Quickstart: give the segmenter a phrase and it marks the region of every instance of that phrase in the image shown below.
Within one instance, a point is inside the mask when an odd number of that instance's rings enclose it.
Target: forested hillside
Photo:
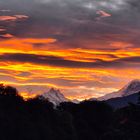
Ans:
[[[15,88],[7,86],[7,87],[1,85],[0,88],[0,140],[140,140],[140,106],[131,104],[127,107],[117,110],[115,110],[104,102],[90,101],[85,101],[78,104],[71,103],[69,102],[65,103],[61,103],[58,107],[54,107],[52,103],[50,103],[44,99],[36,97],[37,98],[29,99],[26,101],[20,96]]]

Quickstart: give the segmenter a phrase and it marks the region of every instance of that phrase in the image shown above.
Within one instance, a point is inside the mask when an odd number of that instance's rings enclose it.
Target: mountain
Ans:
[[[66,102],[71,101],[65,97],[60,91],[61,90],[59,90],[52,88],[50,90],[42,95],[45,99],[47,99],[55,105],[58,105],[62,102]]]
[[[126,96],[114,98],[104,101],[115,109],[122,108],[127,106],[131,103],[132,104],[137,104],[139,100],[140,94],[140,92],[136,93]]]
[[[140,90],[140,80],[134,80],[130,82],[125,86],[121,89],[119,91],[108,94],[102,97],[101,97],[97,99],[101,101],[104,100],[108,100],[112,98],[123,97],[125,97],[131,95],[135,93],[138,93]]]
[[[73,103],[78,104],[81,102],[79,100],[75,99],[74,99],[70,101]]]
[[[136,102],[138,99],[138,94],[135,94],[139,92],[140,92],[140,80],[134,80],[130,82],[125,86],[121,89],[119,91],[108,94],[102,97],[96,99],[94,98],[89,99],[89,101],[94,101],[96,100],[101,101],[105,100],[106,101],[110,104],[114,105],[115,107],[115,104],[120,107],[125,105],[129,103],[128,102],[136,103]],[[58,105],[63,102],[68,102],[79,103],[79,101],[77,100],[70,100],[65,97],[60,91],[61,90],[59,90],[52,88],[50,90],[42,95],[45,99],[47,99],[55,105]]]

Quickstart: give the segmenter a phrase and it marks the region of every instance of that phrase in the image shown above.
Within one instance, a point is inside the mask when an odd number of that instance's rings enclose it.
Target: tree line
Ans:
[[[105,102],[93,101],[84,101],[79,104],[75,104],[70,102],[61,103],[60,105],[56,107],[51,103],[42,97],[41,98],[38,96],[34,98],[25,101],[19,94],[17,90],[13,87],[1,85],[0,86],[0,140],[140,140],[140,109],[139,102],[137,105],[131,104],[127,107],[115,110]]]

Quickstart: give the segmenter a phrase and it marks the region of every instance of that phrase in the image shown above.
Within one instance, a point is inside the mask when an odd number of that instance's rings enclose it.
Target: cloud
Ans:
[[[112,15],[102,10],[100,10],[96,12],[100,17],[96,18],[99,20],[102,18],[109,17]]]
[[[70,0],[72,1],[66,0],[40,0],[42,1],[35,0],[35,2],[40,3],[45,3],[43,4],[47,3],[46,4],[50,3],[57,4],[59,3],[65,6],[69,4],[73,4],[80,5],[84,7],[89,9],[93,9],[97,10],[99,8],[111,8],[111,10],[120,10],[118,9],[122,8],[128,4],[128,0],[116,0],[118,1],[114,0],[99,0],[101,1],[95,0],[86,0],[88,1],[82,0]]]
[[[140,51],[139,46],[140,42],[139,38],[140,34],[140,7],[139,0],[9,0],[0,0],[0,4],[3,9],[10,9],[7,11],[0,11],[0,34],[1,38],[0,49],[0,72],[3,82],[9,79],[9,83],[14,83],[19,86],[27,84],[28,85],[44,85],[51,85],[64,88],[70,95],[71,90],[80,96],[85,95],[77,92],[79,90],[80,91],[82,85],[84,88],[84,92],[89,92],[89,96],[99,92],[103,86],[103,92],[106,93],[105,88],[110,86],[110,89],[119,88],[129,80],[140,76],[139,71],[140,67],[139,56]],[[11,72],[7,75],[11,78],[6,76],[7,72]],[[6,72],[1,70],[6,69]],[[98,89],[94,87],[100,87]]]
[[[14,21],[22,19],[27,19],[29,17],[25,15],[14,15],[12,16],[0,16],[0,21]]]
[[[7,34],[0,35],[1,38],[13,38],[14,36],[10,34],[6,33]]]
[[[140,23],[137,12],[132,5],[129,0],[88,0],[70,0],[72,1],[66,0],[33,0],[35,1],[27,0],[20,1],[16,0],[11,0],[13,1],[9,2],[9,6],[15,8],[13,15],[16,15],[15,10],[18,14],[19,10],[24,16],[24,14],[30,16],[29,20],[19,23],[15,23],[17,24],[13,29],[13,25],[3,25],[8,27],[8,33],[12,34],[17,37],[44,38],[51,37],[57,39],[59,44],[69,48],[80,47],[84,47],[88,48],[87,42],[91,42],[91,44],[96,44],[98,41],[99,45],[97,46],[102,46],[113,40],[114,41],[118,41],[117,38],[119,33],[121,40],[126,40],[128,37],[123,38],[122,36],[125,34],[128,36],[134,32],[132,31],[126,31],[126,29],[130,29],[135,30],[131,27],[139,28]],[[98,16],[103,17],[110,17],[105,20],[97,21]],[[135,36],[127,40],[128,41],[138,40],[138,34],[137,37]],[[112,35],[111,39],[106,37],[108,33]],[[23,5],[19,8],[19,6],[13,7],[16,5]],[[96,14],[99,13],[99,15]]]
[[[1,9],[0,12],[11,12],[11,10],[7,9]]]
[[[96,59],[92,61],[94,62],[83,62],[79,61],[67,60],[62,57],[48,56],[43,55],[27,54],[18,53],[8,54],[9,53],[0,55],[0,61],[5,62],[12,62],[27,63],[31,63],[39,65],[53,66],[58,67],[75,68],[118,68],[139,67],[136,65],[140,63],[140,57],[135,57],[121,58],[111,61],[105,61],[100,59]]]
[[[6,31],[6,29],[0,28],[0,32]]]

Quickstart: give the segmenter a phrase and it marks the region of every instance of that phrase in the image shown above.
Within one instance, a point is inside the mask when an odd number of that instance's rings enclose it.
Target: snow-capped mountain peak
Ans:
[[[125,86],[121,89],[119,91],[108,94],[102,97],[98,98],[98,100],[107,100],[113,98],[119,97],[123,97],[131,95],[136,93],[140,91],[140,80],[133,80],[130,82]]]
[[[51,102],[55,105],[58,105],[62,102],[68,102],[69,100],[60,92],[61,91],[56,89],[52,88],[47,92],[42,95],[42,96]]]
[[[140,91],[140,80],[134,80],[132,81],[125,86],[125,87],[120,90],[123,94],[122,96],[127,96],[135,93]]]

